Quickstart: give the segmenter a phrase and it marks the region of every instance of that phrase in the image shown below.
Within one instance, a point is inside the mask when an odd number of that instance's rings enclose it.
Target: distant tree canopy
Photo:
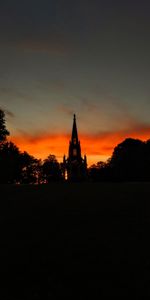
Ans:
[[[102,161],[98,162],[90,167],[88,171],[89,171],[89,178],[90,178],[94,181],[108,181],[110,178],[110,169],[108,161],[107,162],[103,162]]]
[[[4,142],[5,141],[6,141],[8,134],[9,136],[9,132],[6,128],[5,121],[5,115],[4,111],[0,109],[0,143]]]
[[[57,160],[55,155],[51,155],[51,153],[44,161],[42,166],[41,168],[42,180],[47,183],[50,183],[52,181],[60,181],[62,178],[62,173],[61,166]]]
[[[27,152],[22,152],[20,156],[21,166],[21,170],[20,183],[29,184],[38,183],[40,175],[41,161],[28,154]]]

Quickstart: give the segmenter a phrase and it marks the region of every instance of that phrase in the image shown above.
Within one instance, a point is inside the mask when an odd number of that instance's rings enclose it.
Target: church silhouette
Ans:
[[[82,181],[86,179],[87,177],[87,159],[85,154],[83,159],[82,159],[80,142],[78,138],[78,132],[77,130],[76,117],[74,113],[73,124],[71,139],[69,145],[68,158],[66,158],[65,154],[63,160],[64,178],[70,181]]]

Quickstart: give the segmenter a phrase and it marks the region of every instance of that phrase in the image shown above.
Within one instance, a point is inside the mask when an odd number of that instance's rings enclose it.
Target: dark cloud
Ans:
[[[15,115],[12,111],[5,109],[5,112],[8,117],[12,119],[16,118],[15,117]]]
[[[20,89],[16,87],[0,87],[0,92],[1,102],[8,102],[6,103],[16,102],[16,99],[19,100],[23,101],[25,103],[33,103],[37,105],[41,108],[43,104],[38,102],[36,97],[37,95],[36,90],[34,87],[33,89],[34,85],[33,83],[32,88],[28,89],[27,88],[27,92],[20,88]]]
[[[69,53],[70,51],[70,47],[69,43],[66,42],[61,39],[53,39],[49,40],[48,36],[47,39],[48,40],[40,39],[41,38],[37,39],[33,38],[34,39],[26,39],[18,41],[14,45],[16,48],[24,51],[37,52],[42,53],[46,53],[50,55],[65,55]]]
[[[4,95],[14,97],[21,98],[25,98],[27,95],[25,93],[14,87],[0,87],[0,95],[2,96]]]
[[[89,112],[93,113],[98,110],[100,109],[100,107],[99,103],[97,103],[94,101],[90,100],[86,98],[82,98],[80,101],[82,107],[84,111],[86,111],[88,114]]]
[[[65,88],[65,85],[63,81],[61,80],[55,79],[49,80],[45,79],[44,81],[42,80],[37,81],[34,86],[35,86],[35,88],[39,90],[51,92],[51,91],[54,92],[62,92],[60,93],[64,92]]]
[[[141,122],[137,120],[133,122],[131,126],[126,129],[122,129],[114,130],[114,129],[106,131],[98,131],[94,134],[93,132],[92,136],[95,138],[97,138],[103,140],[110,138],[114,136],[132,137],[134,134],[134,138],[137,134],[137,138],[139,135],[141,138],[142,134],[143,136],[147,134],[147,135],[149,134],[150,136],[150,123]]]
[[[30,3],[27,1],[23,1],[20,6],[20,1],[14,1],[12,6],[12,2],[7,2],[6,0],[7,4],[3,5],[0,4],[0,44],[8,47],[17,49],[21,51],[44,53],[51,55],[64,55],[68,54],[71,50],[71,41],[68,37],[66,30],[62,30],[64,26],[61,26],[61,19],[56,14],[57,10],[59,11],[59,4],[58,6],[51,2],[47,1],[30,1]]]
[[[75,109],[72,108],[74,107],[70,107],[66,104],[61,104],[57,106],[57,109],[58,111],[63,113],[69,116],[73,116],[74,112],[75,114]]]

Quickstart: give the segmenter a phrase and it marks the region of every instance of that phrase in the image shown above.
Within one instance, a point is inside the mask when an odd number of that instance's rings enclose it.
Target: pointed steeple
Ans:
[[[73,122],[72,135],[72,139],[71,139],[74,144],[77,143],[78,143],[78,135],[76,121],[76,115],[74,114]]]
[[[73,119],[73,123],[71,139],[69,143],[68,159],[64,157],[63,163],[64,167],[64,175],[66,170],[67,173],[67,179],[69,180],[76,181],[83,180],[86,178],[87,172],[87,161],[85,156],[83,160],[83,157],[82,159],[80,142],[78,138],[78,134],[76,120],[76,116],[74,113]]]

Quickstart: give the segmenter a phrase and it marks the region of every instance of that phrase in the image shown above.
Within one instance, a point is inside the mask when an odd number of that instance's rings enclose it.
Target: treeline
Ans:
[[[50,154],[44,161],[37,159],[26,152],[21,152],[17,146],[13,143],[8,141],[9,132],[6,128],[4,111],[0,109],[0,183],[9,184],[32,184],[49,183],[53,181],[64,181],[63,172],[63,164],[58,162],[55,156]],[[150,140],[143,142],[137,139],[128,138],[118,145],[115,148],[112,155],[107,162],[99,162],[96,164],[91,166],[87,171],[88,173],[87,180],[92,181],[150,181]]]
[[[43,161],[32,156],[26,152],[21,152],[17,146],[13,143],[8,141],[7,138],[9,136],[9,132],[6,128],[5,119],[5,115],[4,111],[0,109],[0,183],[7,184],[29,184],[48,183],[52,181],[58,181],[63,180],[61,168],[61,164],[59,164],[55,156],[56,155],[50,155]]]

